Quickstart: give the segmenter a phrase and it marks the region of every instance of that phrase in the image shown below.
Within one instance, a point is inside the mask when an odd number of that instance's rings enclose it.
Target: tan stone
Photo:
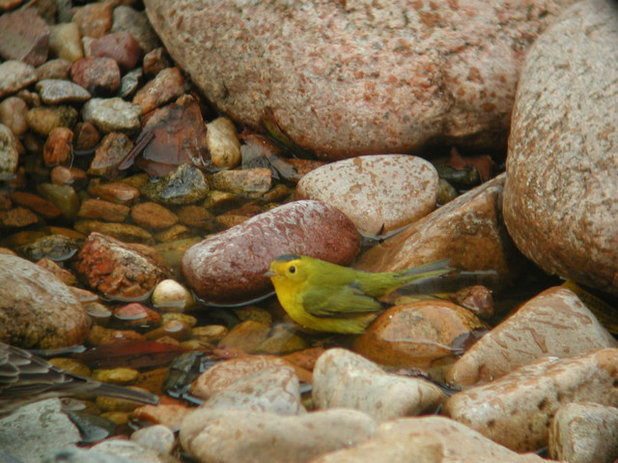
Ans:
[[[617,347],[618,343],[607,331],[572,291],[557,286],[541,293],[519,308],[514,314],[481,338],[452,366],[447,378],[450,382],[462,386],[469,386],[479,382],[489,382],[519,367],[546,355],[565,357],[605,347]]]
[[[568,358],[545,357],[525,366],[521,367],[491,383],[471,388],[451,396],[445,405],[445,412],[454,419],[478,431],[491,439],[516,451],[533,451],[547,446],[550,421],[560,406],[571,402],[582,401],[590,401],[612,406],[618,405],[618,390],[615,386],[618,378],[618,348],[607,348]]]

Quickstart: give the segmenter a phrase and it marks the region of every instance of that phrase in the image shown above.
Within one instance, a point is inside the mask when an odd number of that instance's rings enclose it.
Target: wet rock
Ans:
[[[520,455],[486,438],[477,432],[455,421],[439,416],[413,418],[402,418],[381,423],[371,439],[349,449],[340,450],[311,461],[311,463],[368,463],[376,461],[387,461],[395,463],[403,463],[412,461],[420,463],[475,462],[491,463],[499,461],[506,463],[542,463],[547,461],[536,455],[530,454]]]
[[[217,168],[232,168],[237,166],[240,162],[241,158],[240,143],[237,137],[235,126],[230,119],[224,117],[220,117],[207,124],[207,143],[212,162]]]
[[[99,142],[101,137],[96,127],[90,122],[78,122],[75,127],[74,132],[74,148],[78,151],[85,151],[94,149]]]
[[[71,62],[64,59],[58,58],[56,59],[52,59],[37,67],[36,72],[39,81],[48,80],[60,80],[65,81],[69,78],[69,74],[71,66]]]
[[[41,259],[49,259],[55,262],[62,262],[71,258],[76,254],[80,247],[80,240],[59,234],[51,234],[37,239],[30,243],[19,246],[17,249],[23,256],[32,261],[37,261]]]
[[[36,72],[33,66],[16,60],[8,60],[0,63],[0,97],[3,97],[26,87],[37,80]]]
[[[420,220],[410,225],[395,236],[372,248],[360,256],[355,265],[358,269],[374,272],[391,271],[409,268],[445,258],[449,258],[451,267],[467,270],[495,270],[500,278],[512,279],[522,266],[522,259],[508,235],[501,219],[501,195],[505,177],[502,175],[464,194]]]
[[[119,439],[108,439],[97,444],[91,447],[89,451],[93,454],[93,460],[95,455],[102,454],[113,458],[112,462],[123,463],[132,461],[135,462],[141,461],[151,463],[174,463],[178,461],[168,456],[160,455],[157,451],[140,445],[136,442]]]
[[[8,60],[13,59],[35,66],[42,64],[47,60],[48,51],[49,29],[46,23],[39,15],[36,9],[32,8],[26,8],[7,13],[0,16],[0,56]]]
[[[510,233],[519,249],[548,273],[560,275],[618,296],[618,244],[616,232],[618,204],[614,199],[618,196],[618,130],[614,121],[618,112],[618,104],[613,91],[618,68],[618,11],[611,0],[596,0],[589,2],[581,2],[569,9],[538,40],[527,56],[514,107],[507,166],[507,179],[504,192],[504,219]]]
[[[295,4],[274,4],[210,1],[207,8],[198,8],[193,2],[148,0],[144,4],[151,22],[174,59],[219,109],[236,120],[255,128],[267,121],[298,145],[314,150],[331,159],[369,153],[408,152],[436,138],[469,145],[503,147],[508,133],[511,109],[520,67],[528,47],[541,32],[571,0],[545,0],[532,5],[500,1],[488,9],[484,3],[466,4],[465,9],[457,3],[419,3],[407,0],[377,4],[372,2],[304,4],[302,9]],[[332,37],[338,37],[338,46],[333,47]],[[278,82],[274,92],[272,82]]]
[[[77,444],[81,439],[79,430],[61,409],[60,399],[54,398],[29,404],[20,408],[12,414],[0,420],[0,447],[3,451],[3,458],[8,462],[19,461],[37,463],[42,462],[51,454],[62,448],[70,448]],[[7,455],[12,455],[13,459],[8,459]]]
[[[28,127],[26,116],[28,109],[26,102],[22,99],[17,97],[8,97],[0,102],[0,124],[4,125],[10,129],[14,135],[18,137],[22,135],[27,131]]]
[[[150,24],[145,12],[135,10],[129,6],[119,5],[113,9],[113,19],[112,32],[126,31],[136,39],[145,54],[160,46],[160,40]]]
[[[233,327],[219,343],[218,347],[222,349],[234,349],[249,353],[256,352],[261,344],[266,340],[270,331],[270,326],[253,320],[245,320]]]
[[[542,356],[550,355],[560,357],[566,357],[605,347],[618,347],[618,343],[597,320],[594,315],[571,290],[555,287],[546,290],[523,305],[511,316],[480,339],[453,365],[448,375],[449,382],[462,386],[469,386],[479,382],[488,382],[500,377],[518,367],[531,362]]]
[[[138,91],[133,99],[133,103],[140,106],[142,115],[180,96],[184,93],[184,80],[178,68],[174,67],[161,70],[152,80],[148,82]]]
[[[97,98],[93,98],[84,104],[81,114],[84,121],[91,122],[99,129],[104,132],[137,130],[140,126],[139,115],[139,107],[123,100],[120,98],[111,98],[107,99]]]
[[[86,101],[91,98],[90,93],[82,86],[67,80],[55,79],[45,79],[37,82],[36,87],[37,91],[40,95],[43,102],[49,105],[74,102],[79,103]]]
[[[100,219],[112,222],[124,222],[128,216],[130,210],[128,206],[113,203],[108,201],[97,199],[85,199],[81,204],[80,209],[77,214],[79,217],[91,219]]]
[[[86,173],[81,169],[73,167],[68,167],[59,165],[51,169],[50,174],[50,179],[53,185],[66,185],[70,186],[74,184],[77,188],[81,189],[86,186],[87,180]]]
[[[29,210],[22,207],[18,207],[5,211],[0,211],[0,226],[8,228],[23,228],[35,224],[39,222],[39,217]]]
[[[37,193],[44,198],[48,200],[56,206],[60,210],[63,217],[68,220],[74,219],[79,209],[80,204],[78,195],[73,187],[69,185],[59,185],[47,183],[42,183],[37,186]]]
[[[43,258],[35,262],[37,265],[47,270],[52,273],[57,277],[64,283],[69,286],[74,286],[79,284],[77,278],[68,270],[61,267],[54,261],[47,258]],[[87,310],[86,306],[82,304],[83,307]]]
[[[152,449],[162,454],[167,455],[171,454],[176,443],[174,433],[169,427],[162,425],[155,425],[139,429],[131,434],[131,440],[144,447]]]
[[[142,228],[131,224],[121,223],[110,223],[93,220],[79,220],[74,223],[74,229],[82,234],[87,235],[93,232],[97,232],[114,238],[124,242],[133,243],[141,243],[150,244],[154,242],[153,234]]]
[[[152,176],[164,176],[181,164],[191,164],[197,166],[205,166],[208,159],[206,140],[206,131],[200,108],[196,101],[190,97],[182,97],[175,102],[153,111],[145,116],[141,136],[154,135],[154,137],[144,149],[141,156],[134,162]]]
[[[131,217],[134,222],[141,226],[152,229],[162,229],[170,227],[178,222],[178,217],[168,209],[154,202],[144,202],[136,205],[131,208]]]
[[[131,383],[135,381],[139,373],[137,370],[130,368],[126,368],[118,367],[120,368],[108,369],[99,369],[93,371],[93,378],[99,381],[116,384],[123,385]]]
[[[180,432],[180,441],[183,447],[192,456],[202,461],[214,461],[236,463],[267,461],[274,463],[295,463],[306,462],[319,455],[364,441],[374,433],[376,424],[372,419],[363,413],[353,410],[332,410],[309,413],[297,416],[284,416],[272,413],[235,410],[214,410],[206,408],[200,408],[184,419]]]
[[[74,62],[70,71],[71,79],[88,91],[91,95],[98,96],[110,96],[116,93],[120,85],[120,70],[116,61],[111,58],[88,56],[90,57],[80,59]]]
[[[156,406],[148,405],[139,407],[132,412],[132,416],[133,418],[147,422],[162,424],[174,430],[178,430],[185,417],[191,413],[194,409],[187,406],[176,403],[166,403]]]
[[[287,323],[279,323],[272,327],[267,338],[256,348],[257,352],[270,354],[281,355],[307,348],[307,343],[303,338],[299,336],[296,329]]]
[[[612,406],[618,403],[615,387],[615,383],[618,376],[618,348],[607,348],[567,358],[546,357],[519,368],[486,385],[474,387],[458,393],[450,397],[445,406],[445,412],[454,419],[474,429],[495,441],[518,452],[531,451],[547,446],[550,421],[560,406],[576,401],[589,401]]]
[[[88,334],[89,322],[88,315],[68,287],[53,274],[26,260],[15,256],[0,254],[0,340],[5,343],[18,345],[26,348],[36,346],[43,348],[50,348],[82,343]]]
[[[180,320],[173,319],[164,321],[159,327],[146,333],[145,335],[146,339],[150,340],[173,339],[179,341],[185,341],[191,338],[191,327],[187,324]]]
[[[136,300],[147,297],[158,281],[167,277],[167,270],[152,258],[146,255],[133,245],[123,243],[115,239],[96,232],[89,235],[76,260],[75,267],[88,283],[90,287],[101,293],[106,297],[114,299]]]
[[[182,164],[165,176],[151,181],[143,186],[140,191],[144,196],[152,201],[168,205],[181,205],[194,203],[204,199],[209,189],[205,176],[200,169],[192,165],[186,164]]]
[[[213,188],[220,190],[239,194],[256,195],[260,195],[266,193],[272,186],[272,173],[270,169],[266,168],[252,168],[254,169],[230,170],[223,170],[212,175],[211,182]]]
[[[63,106],[62,105],[47,107],[35,107],[29,110],[27,114],[27,119],[30,129],[42,135],[47,136],[54,128],[63,127],[72,128],[77,121],[78,115],[77,110],[70,106]]]
[[[126,71],[134,68],[137,64],[141,54],[140,46],[130,33],[121,31],[122,32],[114,32],[92,41],[90,45],[90,51],[92,56],[99,57],[108,57],[114,59],[118,64],[122,71]]]
[[[130,203],[139,198],[140,194],[139,189],[130,185],[112,182],[110,183],[91,185],[88,189],[88,193],[93,196],[97,196],[104,199],[122,204]]]
[[[135,93],[140,86],[142,81],[144,72],[141,67],[128,72],[123,76],[122,75],[121,81],[120,88],[117,95],[124,99],[127,99]]]
[[[43,158],[45,165],[49,167],[61,164],[66,164],[72,161],[73,152],[72,147],[73,131],[65,127],[58,127],[51,130],[43,148]]]
[[[0,179],[9,179],[15,175],[17,168],[19,159],[19,155],[17,143],[17,140],[10,128],[0,123]]]
[[[350,218],[361,232],[370,235],[387,234],[421,218],[435,209],[438,191],[438,176],[434,167],[427,161],[419,157],[404,155],[377,155],[375,156],[362,156],[354,159],[341,161],[320,167],[305,175],[298,183],[297,190],[299,197],[319,200],[338,208]]]
[[[173,311],[184,312],[194,306],[195,301],[190,291],[175,280],[170,279],[166,279],[157,284],[153,291],[151,298],[153,306],[160,310],[167,311]]]
[[[286,367],[287,363],[278,357],[267,355],[248,355],[237,358],[223,361],[216,364],[201,374],[193,383],[191,387],[191,394],[203,399],[207,399],[215,394],[225,390],[232,384],[246,376],[267,369]]]
[[[420,368],[431,369],[435,377],[442,377],[445,371],[465,349],[466,344],[476,339],[475,333],[477,330],[484,331],[485,325],[469,311],[448,301],[437,299],[420,301],[394,306],[382,313],[354,343],[354,349],[361,354],[381,364],[400,367],[414,366]]]
[[[105,176],[117,171],[122,161],[132,149],[134,145],[128,136],[123,133],[117,132],[111,132],[104,136],[100,144],[95,151],[95,155],[90,164],[87,173],[91,175]]]
[[[246,374],[230,384],[224,389],[213,394],[201,407],[223,410],[241,410],[276,413],[282,415],[298,415],[306,412],[301,403],[299,381],[292,367],[287,365],[279,365],[262,369],[256,372]]]
[[[49,49],[57,57],[61,59],[65,59],[71,63],[77,61],[84,56],[79,28],[75,22],[67,22],[54,25],[50,27]]]
[[[139,303],[135,302],[117,308],[113,310],[113,315],[112,324],[115,326],[126,329],[146,330],[160,325],[162,320],[161,314]]]
[[[112,24],[113,3],[103,2],[94,2],[74,9],[73,15],[73,19],[79,27],[81,35],[95,38],[102,37],[110,31]]]
[[[439,387],[425,380],[388,374],[377,365],[359,355],[340,348],[334,348],[327,351],[318,358],[313,371],[313,400],[317,407],[322,409],[337,408],[350,408],[362,411],[378,421],[382,421],[404,416],[421,414],[427,412],[432,413],[447,398]]]
[[[610,406],[604,406],[593,403],[570,403],[560,407],[553,418],[549,433],[549,453],[551,458],[566,461],[570,463],[613,463],[618,457],[618,441],[615,437],[618,432],[618,409]]]
[[[281,254],[299,254],[308,255],[344,265],[350,262],[358,252],[360,239],[355,227],[347,217],[337,209],[316,201],[305,200],[289,203],[258,215],[240,224],[199,243],[188,250],[182,260],[181,269],[188,283],[200,297],[207,301],[221,303],[232,303],[246,301],[266,294],[272,289],[268,277],[264,276],[272,260]]]
[[[172,67],[173,64],[164,47],[158,47],[147,53],[144,57],[142,63],[143,69],[145,74],[148,75],[153,76],[165,68]]]

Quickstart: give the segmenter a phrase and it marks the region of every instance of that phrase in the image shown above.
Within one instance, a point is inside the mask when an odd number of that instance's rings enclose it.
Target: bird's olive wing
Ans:
[[[303,307],[309,314],[319,317],[334,317],[343,318],[355,316],[377,311],[383,308],[382,304],[378,301],[362,292],[357,284],[353,284],[332,286],[324,285],[317,286],[307,289],[303,297]]]

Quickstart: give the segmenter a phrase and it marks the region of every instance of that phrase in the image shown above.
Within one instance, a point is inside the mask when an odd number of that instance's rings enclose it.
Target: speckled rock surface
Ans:
[[[475,431],[457,422],[441,416],[399,418],[381,423],[372,438],[354,447],[333,452],[311,461],[311,463],[372,463],[380,461],[392,463],[496,463],[542,463],[547,461],[534,454],[518,454],[494,442]]]
[[[76,258],[75,268],[91,288],[101,293],[107,298],[126,300],[141,300],[147,297],[158,282],[168,277],[168,270],[158,261],[153,257],[154,251],[150,248],[136,244],[128,244],[106,235],[93,231],[88,237]]]
[[[367,0],[339,2],[316,0],[266,2],[238,0],[167,1],[147,0],[145,4],[149,18],[173,58],[224,113],[249,125],[258,126],[264,118],[276,123],[297,144],[317,151],[332,159],[362,154],[408,151],[431,140],[440,139],[494,147],[505,142],[519,69],[529,45],[544,28],[572,0],[498,1],[488,4],[482,1],[419,2],[411,0],[376,2]]]
[[[42,348],[51,348],[83,343],[88,334],[90,325],[90,319],[80,303],[66,285],[53,274],[29,261],[15,256],[0,254],[0,341],[28,348],[35,346]]]
[[[493,440],[516,451],[535,451],[548,445],[549,423],[560,406],[571,402],[588,401],[615,407],[618,403],[618,390],[615,385],[618,378],[618,348],[607,348],[567,358],[546,357],[519,368],[491,383],[471,388],[451,396],[445,405],[444,412],[456,420],[472,428]]]
[[[435,209],[439,187],[438,175],[431,163],[419,157],[404,155],[377,155],[373,156],[363,156],[328,164],[314,170],[303,176],[297,186],[298,197],[320,200],[341,210],[352,220],[360,231],[368,235],[386,234],[417,220]]]
[[[400,376],[387,373],[377,365],[359,355],[345,349],[336,348],[328,350],[318,358],[313,373],[313,399],[316,406],[321,409],[336,408],[351,408],[365,412],[378,421],[382,421],[399,417],[433,412],[447,397],[437,385],[423,379]]]
[[[344,265],[350,263],[360,249],[360,238],[352,222],[339,210],[318,201],[304,200],[286,204],[258,215],[193,246],[185,253],[180,267],[188,283],[202,299],[208,302],[227,304],[244,302],[264,295],[272,290],[269,278],[264,275],[273,259],[284,254],[299,254],[308,255]]]
[[[554,459],[566,461],[570,463],[614,463],[618,456],[618,408],[588,402],[583,403],[570,403],[560,407],[553,418],[549,435],[549,456]]]
[[[437,260],[448,258],[452,267],[468,270],[496,270],[501,277],[511,278],[520,270],[521,258],[502,223],[501,198],[505,175],[501,175],[462,195],[409,226],[395,236],[361,254],[355,265],[359,269],[373,272],[394,271],[421,265]]]
[[[613,0],[582,1],[567,11],[537,41],[527,57],[516,97],[510,138],[504,199],[504,218],[510,234],[520,250],[548,273],[560,275],[618,296],[618,133],[618,99],[616,95],[618,68],[618,7]]]
[[[564,288],[554,287],[546,290],[524,304],[510,317],[477,341],[452,367],[448,376],[448,381],[465,387],[480,382],[491,381],[519,367],[546,355],[565,357],[605,347],[618,347],[618,343],[597,320],[594,315],[579,299],[573,292]]]
[[[375,421],[365,414],[358,411],[341,409],[315,412],[297,416],[284,416],[272,413],[265,413],[234,410],[213,410],[206,408],[200,408],[187,417],[183,422],[180,432],[180,442],[185,450],[202,462],[235,463],[265,462],[280,463],[297,463],[306,462],[319,455],[364,441],[373,434],[377,425]]]

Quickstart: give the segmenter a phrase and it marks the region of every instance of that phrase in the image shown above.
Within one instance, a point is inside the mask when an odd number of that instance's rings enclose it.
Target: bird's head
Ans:
[[[287,280],[290,282],[299,282],[304,281],[307,277],[307,271],[308,271],[304,257],[297,255],[283,255],[274,259],[271,263],[269,269],[266,273],[274,282],[278,280]]]

